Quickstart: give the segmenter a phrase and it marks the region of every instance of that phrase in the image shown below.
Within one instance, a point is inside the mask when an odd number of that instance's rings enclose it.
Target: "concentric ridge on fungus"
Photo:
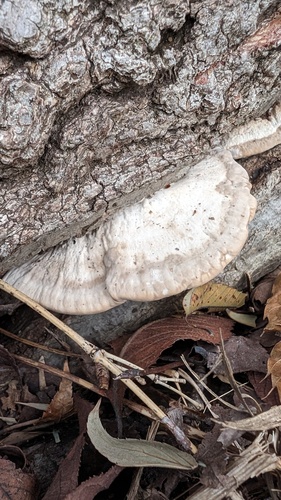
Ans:
[[[247,227],[255,212],[256,202],[250,192],[251,186],[246,171],[232,157],[231,152],[223,151],[191,167],[186,176],[166,189],[161,189],[149,198],[119,211],[96,231],[62,244],[10,271],[3,279],[51,310],[72,314],[90,314],[105,311],[127,300],[145,301],[154,300],[173,295],[186,289],[205,283],[216,276],[241,250],[247,238],[248,232]]]

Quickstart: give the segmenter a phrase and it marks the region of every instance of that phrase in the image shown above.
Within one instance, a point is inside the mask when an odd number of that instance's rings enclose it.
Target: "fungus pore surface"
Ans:
[[[127,300],[146,301],[160,299],[207,282],[221,272],[224,268],[241,250],[247,238],[248,232],[247,227],[255,212],[256,202],[250,192],[251,186],[247,173],[232,157],[231,152],[223,151],[191,167],[184,178],[138,203],[119,211],[96,231],[71,240],[36,257],[19,267],[11,270],[5,277],[6,281],[51,310],[71,314],[90,314],[105,311]]]

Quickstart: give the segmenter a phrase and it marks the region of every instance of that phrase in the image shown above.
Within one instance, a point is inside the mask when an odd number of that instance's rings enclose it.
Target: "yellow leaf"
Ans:
[[[228,308],[238,308],[244,305],[247,296],[248,295],[226,285],[210,282],[206,284],[192,289],[186,294],[183,300],[183,305],[186,315],[203,308],[213,311],[219,311]]]

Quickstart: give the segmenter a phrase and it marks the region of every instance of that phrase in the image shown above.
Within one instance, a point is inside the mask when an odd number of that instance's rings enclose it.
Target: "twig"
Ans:
[[[269,443],[264,442],[264,435],[262,432],[250,446],[243,451],[228,468],[228,473],[224,476],[225,480],[223,484],[219,484],[217,488],[203,487],[199,488],[196,492],[188,497],[189,500],[222,500],[229,496],[229,494],[236,491],[244,482],[250,478],[256,477],[267,472],[275,470],[280,470],[281,466],[281,459],[273,453],[268,452]]]
[[[204,381],[203,383],[202,380],[192,369],[185,359],[184,356],[181,356],[181,358],[184,362],[186,367],[195,378],[204,388],[207,391],[216,399],[218,399],[221,403],[230,408],[236,411],[242,411],[230,403],[226,402],[228,401],[223,400],[221,396],[219,396],[206,385]]]
[[[77,384],[102,396],[106,397],[106,392],[100,389],[92,383],[86,380],[76,376],[72,374],[38,361],[33,360],[16,354],[11,355],[20,362],[27,365],[32,366],[40,370],[43,370],[49,373],[56,375],[61,378],[65,378]]]
[[[8,293],[26,304],[66,334],[70,338],[80,346],[82,350],[88,354],[94,362],[98,362],[102,364],[112,373],[117,376],[122,373],[122,369],[118,367],[109,359],[110,355],[93,344],[87,341],[76,332],[69,327],[39,304],[32,299],[16,289],[12,286],[0,279],[0,289]],[[172,421],[133,381],[128,379],[122,379],[122,382],[136,394],[154,413],[158,418],[162,424],[166,425],[182,448],[193,453],[197,452],[196,446],[191,442],[180,428],[172,422]],[[124,360],[117,358],[118,362],[124,364]]]
[[[81,355],[71,352],[63,351],[58,349],[46,346],[33,341],[28,339],[23,338],[4,329],[0,327],[0,333],[1,333],[6,336],[24,344],[36,348],[49,352],[63,356],[74,357],[78,358]]]
[[[203,392],[200,388],[198,384],[193,380],[191,376],[186,373],[181,369],[179,369],[182,376],[186,378],[186,379],[195,389],[199,395],[202,401],[203,401],[213,417],[216,418],[218,417],[213,411],[211,406],[208,400],[205,396]],[[183,361],[184,360],[184,356],[182,356]]]
[[[172,421],[132,380],[128,379],[121,379],[121,381],[137,395],[155,414],[158,418],[162,424],[166,425],[175,437],[178,443],[187,451],[191,451],[196,454],[197,449],[193,443],[187,438],[182,430],[172,422]],[[97,350],[90,355],[94,362],[99,362],[103,364],[111,373],[118,376],[123,371],[115,365],[105,356],[103,350]]]

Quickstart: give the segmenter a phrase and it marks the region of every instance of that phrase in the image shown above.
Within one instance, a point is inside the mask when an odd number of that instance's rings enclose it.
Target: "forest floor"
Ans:
[[[279,432],[281,421],[280,395],[281,391],[281,275],[279,269],[242,293],[218,284],[210,284],[191,291],[185,298],[177,316],[164,318],[147,324],[131,335],[124,335],[111,342],[104,351],[95,346],[71,339],[71,333],[59,323],[60,317],[49,314],[43,316],[7,293],[1,293],[0,300],[1,363],[0,368],[0,438],[1,490],[6,494],[1,498],[59,500],[162,500],[259,499],[280,499],[281,483],[281,450]]]

